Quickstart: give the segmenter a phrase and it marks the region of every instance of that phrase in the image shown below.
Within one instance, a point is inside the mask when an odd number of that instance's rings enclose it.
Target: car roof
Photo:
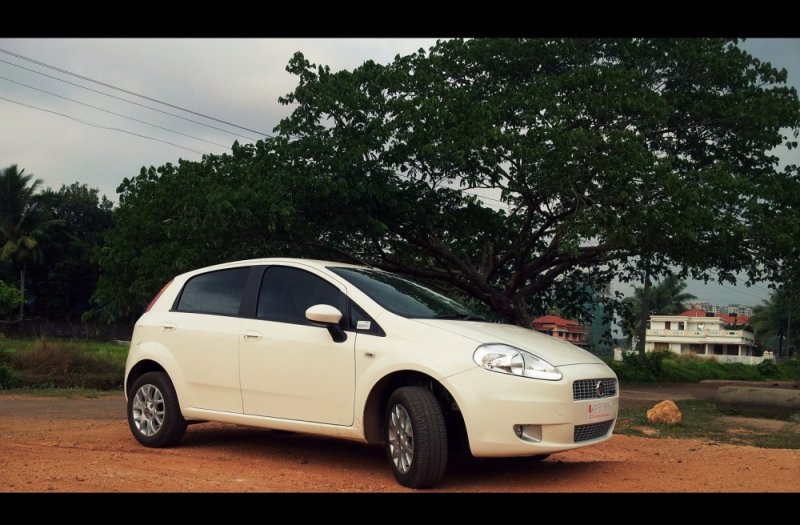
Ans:
[[[199,273],[204,273],[210,271],[245,266],[278,264],[283,263],[298,264],[318,269],[323,270],[330,266],[354,268],[366,268],[366,266],[325,260],[296,258],[256,258],[251,259],[232,261],[209,266],[195,269],[180,275],[193,275]]]

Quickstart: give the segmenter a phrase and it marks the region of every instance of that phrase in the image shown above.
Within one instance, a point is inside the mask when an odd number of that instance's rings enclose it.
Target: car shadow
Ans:
[[[178,448],[201,449],[241,458],[293,462],[299,465],[309,464],[335,472],[345,468],[353,478],[367,475],[384,477],[388,486],[396,483],[388,467],[383,446],[300,433],[295,433],[214,423],[191,425]],[[479,458],[466,457],[462,454],[451,454],[446,475],[434,490],[523,492],[538,491],[569,491],[578,478],[595,475],[597,471],[606,468],[610,462],[596,461],[562,461],[556,454],[541,462],[530,458]]]

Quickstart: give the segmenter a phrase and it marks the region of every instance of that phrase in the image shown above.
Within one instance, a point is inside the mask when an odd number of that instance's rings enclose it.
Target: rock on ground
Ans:
[[[666,400],[657,404],[647,411],[646,415],[648,423],[662,423],[674,425],[681,423],[682,415],[676,404],[671,400]]]

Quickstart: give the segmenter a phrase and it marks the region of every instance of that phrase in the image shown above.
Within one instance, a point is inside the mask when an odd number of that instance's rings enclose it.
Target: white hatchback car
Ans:
[[[432,487],[444,476],[449,450],[461,444],[475,457],[547,456],[552,453],[603,442],[611,437],[618,409],[618,390],[616,374],[597,357],[573,345],[522,327],[485,322],[455,301],[400,276],[367,267],[331,262],[295,259],[256,259],[212,266],[177,276],[161,290],[135,325],[125,371],[128,422],[134,437],[145,446],[160,447],[174,444],[183,436],[188,422],[213,420],[280,430],[302,432],[385,444],[388,461],[396,480],[407,487]]]

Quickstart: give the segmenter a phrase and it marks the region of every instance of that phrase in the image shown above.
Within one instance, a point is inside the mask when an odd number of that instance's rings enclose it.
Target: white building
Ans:
[[[646,335],[645,347],[646,351],[669,351],[680,354],[692,354],[702,357],[713,357],[722,362],[738,362],[748,364],[759,364],[764,358],[752,356],[755,345],[754,336],[750,328],[746,326],[749,320],[746,316],[719,314],[709,318],[704,310],[692,309],[677,315],[651,315]]]

